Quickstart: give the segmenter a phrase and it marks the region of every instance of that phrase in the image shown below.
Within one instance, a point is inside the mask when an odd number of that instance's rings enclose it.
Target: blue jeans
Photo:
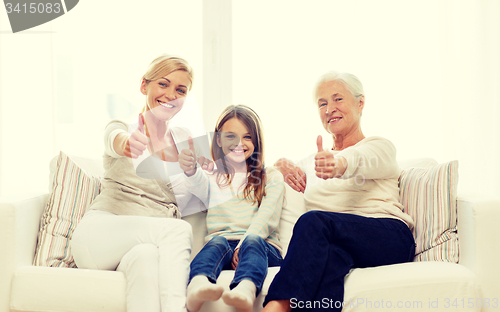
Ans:
[[[265,241],[260,236],[251,234],[247,236],[241,245],[238,254],[239,261],[235,273],[234,278],[230,285],[230,289],[234,288],[244,279],[251,280],[255,285],[257,289],[256,297],[260,293],[262,286],[267,274],[267,267],[280,266],[283,260],[279,250]],[[198,275],[205,275],[212,283],[216,283],[218,277],[223,269],[230,270],[234,251],[239,242],[236,240],[229,241],[225,238],[221,236],[216,236],[209,241],[196,256],[191,263],[190,275],[189,280]]]
[[[328,302],[337,302],[342,303],[344,298],[344,278],[351,268],[363,268],[407,262],[412,261],[415,253],[415,244],[413,236],[406,224],[400,220],[389,218],[373,218],[358,216],[350,214],[318,211],[310,211],[301,216],[294,227],[293,234],[286,256],[279,271],[270,286],[264,305],[273,300],[292,300],[290,303],[320,301],[327,297]],[[334,306],[322,309],[310,309],[310,311],[342,311]],[[298,304],[291,307],[298,311]]]

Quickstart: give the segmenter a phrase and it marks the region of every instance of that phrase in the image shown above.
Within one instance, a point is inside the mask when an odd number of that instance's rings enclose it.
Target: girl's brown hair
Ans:
[[[234,169],[227,163],[222,148],[217,145],[217,138],[220,138],[222,128],[225,123],[232,118],[236,118],[246,126],[251,136],[252,142],[254,146],[254,152],[246,161],[247,172],[249,173],[243,194],[245,199],[252,200],[260,205],[262,200],[265,195],[266,175],[264,164],[264,145],[261,121],[257,114],[250,107],[243,105],[230,105],[222,112],[216,124],[213,138],[211,151],[212,157],[217,166],[216,172],[217,176],[217,182],[219,186],[226,186],[230,184],[234,174]]]

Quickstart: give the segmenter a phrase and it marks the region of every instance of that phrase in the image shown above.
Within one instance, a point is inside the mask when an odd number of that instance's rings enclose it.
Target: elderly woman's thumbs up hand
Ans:
[[[318,152],[315,157],[315,166],[316,176],[323,179],[340,178],[344,173],[347,168],[347,160],[343,157],[336,157],[329,151],[323,149],[322,137],[320,134],[317,138],[317,142]]]

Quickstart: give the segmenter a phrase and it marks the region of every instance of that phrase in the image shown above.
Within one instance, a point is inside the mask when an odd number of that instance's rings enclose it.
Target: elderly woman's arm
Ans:
[[[274,165],[277,170],[281,172],[284,178],[284,181],[293,189],[298,192],[304,193],[306,185],[306,176],[304,172],[300,168],[300,167],[295,164],[291,161],[284,158],[280,158]]]
[[[393,144],[387,139],[380,137],[372,137],[366,139],[363,143],[345,149],[334,156],[334,155],[327,151],[318,152],[315,157],[316,171],[317,176],[324,179],[335,178],[347,179],[358,176],[368,179],[384,179],[393,178],[399,176],[400,170],[396,160],[396,150]]]

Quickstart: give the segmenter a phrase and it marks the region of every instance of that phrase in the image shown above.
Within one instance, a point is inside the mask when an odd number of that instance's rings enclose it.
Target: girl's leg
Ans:
[[[120,265],[120,269],[125,272],[127,279],[127,289],[132,292],[127,294],[128,301],[132,305],[127,311],[135,312],[135,305],[131,302],[139,302],[143,307],[138,311],[161,311],[154,307],[160,300],[162,312],[173,311],[185,311],[185,291],[188,278],[189,264],[192,241],[192,230],[190,224],[179,219],[132,216],[121,216],[102,211],[91,211],[80,222],[72,237],[71,246],[75,261],[79,268],[114,270]],[[150,287],[154,293],[145,297],[136,293],[138,288],[128,283],[147,283]],[[150,280],[150,276],[154,275],[153,271],[143,276],[140,267],[147,266],[153,266],[156,262],[158,280]],[[156,255],[150,246],[133,247],[144,244],[156,246],[158,255]],[[138,252],[147,249],[146,253]],[[152,309],[144,309],[147,305]],[[159,292],[154,292],[155,286]]]
[[[209,241],[196,256],[193,260],[190,266],[190,281],[197,275],[205,275],[212,283],[216,283],[217,279],[225,265],[231,262],[233,255],[233,249],[227,239],[221,236],[216,236]]]
[[[277,266],[281,264],[282,259],[278,250],[269,244],[258,235],[250,235],[245,238],[241,245],[239,253],[239,262],[235,272],[235,276],[230,286],[231,291],[225,292],[222,297],[226,304],[237,307],[237,311],[251,311],[256,297],[260,293],[264,281],[267,275],[267,270],[268,266]]]
[[[205,301],[215,301],[220,298],[224,290],[222,286],[216,285],[216,281],[222,270],[225,265],[231,262],[233,254],[233,249],[224,237],[217,236],[211,239],[196,256],[191,263],[190,278],[189,284],[187,290],[187,308],[192,312],[199,311]]]
[[[230,289],[235,288],[241,281],[246,279],[252,281],[256,287],[256,296],[260,293],[264,281],[267,275],[268,267],[271,266],[279,266],[283,260],[279,251],[273,246],[267,243],[264,239],[257,235],[252,234],[247,236],[240,246],[238,267],[236,269],[235,276],[230,285]]]

